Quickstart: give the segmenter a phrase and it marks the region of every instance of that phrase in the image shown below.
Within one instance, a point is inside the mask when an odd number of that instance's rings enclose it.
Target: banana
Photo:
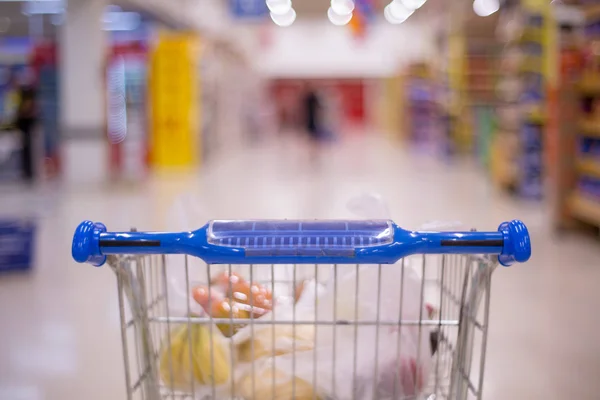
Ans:
[[[174,329],[171,334],[170,347],[168,341],[162,345],[160,360],[160,377],[167,386],[180,390],[187,391],[192,387],[192,380],[202,385],[219,385],[225,383],[229,378],[231,370],[227,341],[218,330],[206,325],[194,324],[189,327],[185,325]],[[213,337],[212,356],[211,358],[211,333]],[[214,370],[212,364],[214,358]]]
[[[168,339],[163,345],[160,360],[160,377],[166,385],[171,386],[175,389],[187,390],[191,385],[192,376],[190,372],[192,369],[189,354],[189,348],[188,331],[187,326],[181,326],[174,329],[170,336],[170,344]]]
[[[219,331],[213,329],[211,334],[211,327],[203,325],[197,325],[195,328],[197,339],[193,350],[195,366],[197,366],[199,372],[198,381],[203,384],[210,385],[218,385],[226,383],[229,378],[231,371],[229,351],[226,341]],[[212,335],[213,342],[211,345],[211,336]]]

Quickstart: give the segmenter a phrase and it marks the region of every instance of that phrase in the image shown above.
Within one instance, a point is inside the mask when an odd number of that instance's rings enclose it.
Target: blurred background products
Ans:
[[[524,218],[541,249],[526,268],[505,279],[494,294],[490,339],[484,398],[597,398],[600,354],[591,346],[595,329],[583,328],[598,301],[598,235],[600,227],[600,6],[596,0],[9,0],[0,2],[0,298],[3,323],[0,335],[0,399],[54,400],[123,398],[123,363],[117,350],[121,343],[113,275],[75,268],[68,253],[73,226],[85,218],[110,222],[114,229],[174,230],[193,229],[211,219],[289,218],[347,218],[342,204],[356,193],[373,192],[385,195],[402,225],[418,226],[428,221],[459,221],[478,230],[511,218]],[[248,325],[242,322],[233,328],[219,323],[206,329],[172,324],[173,343],[163,345],[155,356],[162,363],[154,373],[164,381],[169,356],[180,361],[172,386],[178,388],[203,381],[228,379],[232,371],[230,346],[219,355],[219,373],[209,377],[210,362],[199,353],[210,347],[205,337],[217,334],[226,344]],[[221,285],[218,296],[210,297],[205,282],[192,282],[181,306],[192,314],[264,318],[278,301],[277,290],[247,277],[233,289]],[[282,378],[281,396],[288,396],[292,373],[265,365],[259,371],[264,381]],[[322,289],[311,283],[312,271],[300,273],[293,297]],[[177,202],[195,204],[195,214],[169,213]],[[312,399],[314,388],[299,376],[295,386]],[[238,357],[248,360],[252,342],[242,344]],[[248,394],[250,381],[240,380],[240,390]],[[547,354],[557,354],[562,363],[549,363]],[[184,271],[178,264],[164,275]],[[304,332],[314,348],[314,333]],[[518,374],[505,365],[522,367]],[[563,373],[578,368],[578,376]],[[89,377],[106,376],[89,384]],[[180,339],[195,336],[192,343]]]

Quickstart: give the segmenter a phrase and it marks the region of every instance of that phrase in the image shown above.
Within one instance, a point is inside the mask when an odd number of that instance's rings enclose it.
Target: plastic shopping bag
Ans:
[[[333,323],[329,325],[320,325],[315,332],[315,345],[313,350],[296,353],[295,377],[311,383],[314,375],[313,364],[317,369],[318,380],[314,388],[322,398],[350,399],[354,398],[367,400],[372,398],[391,399],[400,396],[416,396],[425,386],[431,365],[430,329],[426,327],[389,325],[383,325],[382,322],[398,321],[399,315],[403,321],[416,321],[428,315],[425,307],[421,308],[420,279],[412,268],[398,265],[375,266],[367,265],[359,268],[358,273],[347,274],[335,284],[336,290],[330,290],[319,298],[316,312],[320,321]],[[339,321],[355,321],[360,324],[333,325],[334,317]],[[292,369],[285,369],[284,373],[291,373]]]
[[[380,266],[364,265],[356,271],[355,266],[339,265],[337,269],[348,268],[355,270],[346,274],[326,290],[305,291],[295,306],[276,306],[271,313],[260,318],[271,319],[277,324],[257,324],[242,328],[232,338],[236,354],[234,394],[243,398],[258,398],[264,393],[268,399],[275,393],[275,398],[280,400],[305,399],[352,399],[368,400],[373,398],[386,399],[418,395],[424,388],[431,368],[432,350],[430,344],[430,331],[429,327],[407,326],[388,323],[401,317],[403,321],[416,321],[428,315],[426,307],[421,307],[421,280],[412,268],[395,265]],[[232,396],[229,384],[218,389],[221,396]],[[333,325],[335,321],[357,321],[359,324]],[[316,316],[320,324],[292,323],[296,321],[314,321]],[[316,309],[314,305],[314,293],[318,293]]]

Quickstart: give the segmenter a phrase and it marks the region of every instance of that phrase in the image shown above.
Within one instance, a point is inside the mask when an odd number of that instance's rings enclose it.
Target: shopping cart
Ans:
[[[530,239],[526,226],[518,220],[502,223],[497,232],[417,232],[404,230],[391,221],[213,221],[193,232],[172,233],[152,232],[108,232],[104,224],[85,221],[78,226],[73,239],[72,254],[76,261],[101,266],[107,261],[117,276],[127,399],[204,399],[241,398],[306,399],[300,395],[300,381],[293,380],[290,394],[277,391],[274,372],[272,392],[258,394],[255,366],[252,361],[251,395],[236,392],[238,382],[233,367],[236,361],[233,347],[229,353],[230,371],[226,385],[216,384],[214,330],[210,329],[210,373],[203,374],[203,382],[199,382],[193,342],[198,339],[189,333],[194,326],[251,326],[251,332],[265,326],[291,325],[295,331],[306,325],[321,329],[333,329],[333,351],[330,362],[319,364],[323,357],[313,352],[314,362],[297,361],[297,345],[294,338],[292,356],[294,369],[311,368],[313,390],[310,399],[346,399],[334,391],[345,384],[357,386],[356,346],[380,346],[376,343],[358,343],[357,331],[368,325],[377,331],[377,338],[388,328],[418,332],[418,344],[427,333],[431,344],[431,353],[417,352],[416,367],[426,357],[432,367],[427,377],[414,373],[413,380],[425,379],[417,392],[400,394],[397,369],[392,370],[394,392],[387,397],[378,392],[380,376],[385,368],[378,365],[379,348],[373,350],[374,363],[372,393],[354,390],[351,399],[391,398],[464,399],[482,397],[489,312],[491,274],[498,263],[505,266],[528,260],[531,254]],[[406,320],[401,316],[391,321],[380,316],[381,290],[373,291],[377,298],[377,312],[370,321],[335,316],[330,320],[304,320],[294,311],[291,319],[279,320],[275,311],[279,305],[275,302],[271,317],[234,318],[233,311],[227,319],[195,313],[188,300],[185,315],[172,315],[168,298],[175,296],[168,274],[175,254],[179,254],[184,272],[184,294],[190,299],[195,268],[190,268],[190,255],[205,261],[201,279],[210,289],[215,273],[240,274],[253,282],[262,282],[274,296],[287,285],[293,291],[304,277],[311,276],[318,282],[333,282],[334,304],[341,292],[337,292],[338,282],[345,273],[363,268],[375,268],[381,285],[382,271],[400,271],[402,278],[397,291],[404,292],[404,274],[417,269],[421,278],[416,301],[420,303],[418,319]],[[350,350],[336,347],[335,330],[354,329],[354,373],[342,378],[334,373],[327,375],[323,368],[336,368],[336,359]],[[187,331],[187,353],[175,356],[163,349],[182,339],[173,334],[175,326]],[[189,373],[188,386],[183,390],[173,386],[174,375],[180,375],[183,367],[178,363],[187,363]],[[320,393],[317,381],[326,375],[339,381],[328,386],[335,393]],[[401,358],[399,338],[398,348],[383,349]],[[315,291],[313,301],[316,307],[321,299]],[[357,273],[355,299],[358,304],[358,277]],[[165,377],[165,364],[169,370]]]

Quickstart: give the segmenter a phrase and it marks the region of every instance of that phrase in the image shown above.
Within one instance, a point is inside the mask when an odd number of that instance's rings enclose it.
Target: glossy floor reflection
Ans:
[[[596,399],[600,392],[600,342],[596,339],[600,321],[595,317],[600,299],[600,246],[594,240],[578,236],[556,236],[551,232],[548,214],[540,204],[516,201],[497,194],[490,186],[483,172],[470,162],[447,163],[438,157],[413,154],[379,138],[355,138],[347,143],[324,150],[319,159],[312,158],[297,142],[268,145],[217,157],[199,173],[161,174],[134,186],[97,185],[44,187],[31,190],[7,188],[0,197],[0,209],[3,215],[36,213],[40,223],[36,269],[28,275],[0,275],[0,400],[125,399],[115,278],[109,269],[75,264],[69,256],[73,229],[85,218],[103,222],[112,230],[190,229],[214,218],[340,218],[352,216],[345,206],[350,197],[366,192],[380,193],[388,202],[392,218],[401,226],[415,229],[430,221],[457,222],[483,230],[495,230],[501,221],[517,218],[525,220],[533,237],[534,254],[530,263],[496,271],[492,291],[491,324],[484,390],[486,399]]]

